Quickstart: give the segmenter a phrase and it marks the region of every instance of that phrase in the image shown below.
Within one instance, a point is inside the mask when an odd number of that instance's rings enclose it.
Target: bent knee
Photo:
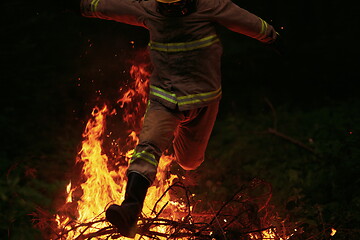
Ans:
[[[203,156],[202,158],[194,159],[177,159],[177,163],[185,170],[194,170],[198,168],[202,163],[204,160]]]

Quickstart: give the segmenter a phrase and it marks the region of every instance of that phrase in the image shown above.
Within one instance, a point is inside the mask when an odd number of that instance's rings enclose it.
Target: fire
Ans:
[[[336,234],[337,230],[333,228],[331,228],[331,231],[330,236],[334,236]]]
[[[82,143],[82,148],[79,154],[80,155],[77,161],[83,163],[82,174],[86,180],[80,187],[83,193],[81,197],[77,202],[77,222],[86,222],[91,221],[104,211],[104,206],[116,199],[121,199],[122,186],[116,184],[107,168],[108,158],[102,151],[102,142],[101,138],[104,132],[105,121],[108,110],[106,106],[101,109],[95,107],[92,113],[93,118],[87,123],[85,131],[83,135],[84,139]],[[84,232],[85,227],[77,229],[77,231],[69,231],[67,239],[74,239],[81,233],[87,233],[87,231]],[[99,228],[106,227],[103,223],[94,224],[93,228]],[[72,202],[71,196],[69,193],[68,198],[68,202]],[[70,230],[71,225],[69,225],[64,228]],[[70,193],[76,188],[70,190]]]
[[[67,185],[66,190],[67,194],[68,194],[67,196],[66,203],[71,203],[72,201],[72,192],[73,192],[71,188],[71,180],[70,183]]]
[[[121,166],[115,170],[109,170],[109,161],[108,157],[104,152],[103,143],[106,127],[106,120],[117,112],[111,111],[106,105],[100,108],[96,106],[92,112],[92,117],[87,123],[83,136],[82,147],[76,162],[82,165],[82,178],[86,180],[78,186],[74,186],[70,181],[66,189],[67,195],[65,205],[76,203],[76,211],[71,215],[76,217],[75,219],[66,214],[62,215],[58,214],[55,219],[62,234],[61,239],[76,239],[82,236],[86,236],[110,225],[108,222],[96,220],[104,217],[104,211],[109,204],[114,203],[120,204],[123,201],[126,184],[126,172],[127,166]],[[130,128],[136,126],[143,119],[138,114],[146,105],[149,73],[145,69],[146,65],[132,65],[130,73],[134,80],[133,86],[126,90],[117,102],[123,111],[123,121],[127,123]],[[144,204],[143,214],[149,217],[153,215],[153,208],[156,202],[156,208],[154,212],[158,212],[166,203],[172,209],[168,217],[171,219],[177,219],[176,213],[181,207],[175,204],[168,204],[171,200],[170,195],[167,193],[160,199],[164,192],[173,182],[176,176],[167,174],[172,160],[170,156],[162,156],[159,165],[156,184],[150,187]],[[128,139],[127,143],[132,144],[129,148],[134,148],[138,141],[137,133],[132,129],[127,137]],[[133,150],[130,150],[120,154],[128,161],[131,157]],[[154,229],[158,232],[167,233],[168,229],[165,227],[158,227]],[[85,224],[81,227],[74,228],[74,224],[88,223],[89,222],[96,222],[90,226]],[[81,191],[81,197],[75,200],[74,192]],[[62,209],[67,208],[63,205]],[[123,237],[119,239],[127,239]]]
[[[66,199],[53,220],[56,224],[55,233],[50,239],[56,240],[89,239],[93,238],[100,239],[128,239],[115,234],[111,224],[104,220],[106,207],[113,203],[120,204],[124,198],[126,183],[126,176],[127,164],[131,158],[134,148],[139,141],[138,136],[148,100],[148,84],[149,74],[146,64],[134,64],[130,70],[130,75],[134,79],[120,90],[121,96],[117,103],[120,110],[111,109],[106,105],[99,107],[94,107],[91,117],[87,123],[83,136],[82,146],[75,163],[81,166],[81,176],[78,184],[70,181],[66,188]],[[186,192],[188,202],[184,203],[182,199],[173,199],[168,190],[174,183],[178,176],[169,173],[172,157],[163,155],[160,160],[155,183],[148,190],[143,209],[144,218],[139,221],[140,226],[147,225],[147,219],[155,219],[161,211],[161,220],[163,224],[151,225],[150,231],[158,233],[155,239],[164,240],[176,231],[178,240],[193,239],[193,234],[201,234],[207,238],[217,235],[219,227],[224,233],[223,226],[229,227],[240,216],[223,215],[212,210],[211,214],[204,212],[198,214],[196,220],[189,214],[194,210],[188,200],[194,196]],[[106,146],[106,140],[113,136],[111,129],[107,124],[112,117],[120,115],[122,119],[121,124],[126,124],[122,139],[113,139],[110,145]],[[247,233],[250,239],[274,239],[285,240],[289,237],[279,237],[275,229],[269,228],[265,230],[251,231]],[[135,239],[153,239],[155,238],[136,235]],[[172,228],[171,223],[177,226],[182,224],[183,228]],[[222,210],[231,209],[232,206],[221,208]],[[269,203],[271,193],[264,206]],[[242,212],[238,208],[238,211],[230,211],[230,213]],[[233,202],[240,201],[235,197]],[[214,219],[207,223],[206,219]]]
[[[277,237],[275,233],[272,229],[269,229],[261,232],[263,238],[261,239],[276,239]],[[279,240],[283,240],[283,238],[279,238]]]
[[[261,232],[260,236],[253,234],[249,234],[250,238],[256,240],[256,239],[267,240],[273,239],[280,240],[286,240],[290,238],[290,236],[288,237],[282,237],[278,236],[274,230],[275,229],[270,228],[262,231]]]

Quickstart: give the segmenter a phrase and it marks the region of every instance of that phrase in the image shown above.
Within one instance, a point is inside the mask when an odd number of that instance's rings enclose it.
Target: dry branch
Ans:
[[[240,239],[249,240],[251,234],[256,239],[263,239],[262,232],[270,229],[276,233],[276,227],[272,225],[274,214],[270,214],[269,202],[272,193],[270,184],[257,180],[248,185],[245,185],[228,200],[219,206],[214,206],[217,210],[212,210],[211,215],[207,212],[193,212],[191,206],[190,191],[180,182],[171,185],[158,200],[153,207],[152,218],[142,215],[138,224],[137,233],[141,236],[140,239],[148,239],[157,240],[162,239],[175,240],[179,239],[214,240]],[[121,237],[116,228],[107,223],[103,213],[87,223],[79,223],[74,220],[69,222],[66,228],[54,230],[48,226],[51,230],[50,239],[59,240],[67,239],[70,232],[77,232],[76,240],[94,239],[117,239]],[[174,190],[174,188],[180,189],[185,197],[186,211],[181,219],[168,219],[163,211],[168,206],[165,203],[156,213],[157,206],[168,191]],[[250,196],[252,190],[262,188],[262,193],[255,196]],[[160,232],[156,230],[158,226],[167,228],[166,233]],[[99,229],[94,226],[99,223],[106,223],[106,227]],[[277,233],[278,236],[270,239],[280,239],[286,233]]]
[[[316,154],[315,150],[309,147],[303,143],[298,140],[297,140],[282,133],[277,131],[276,129],[270,128],[268,129],[268,133],[272,134],[281,138],[298,146],[304,149],[305,149],[315,155],[317,155]]]

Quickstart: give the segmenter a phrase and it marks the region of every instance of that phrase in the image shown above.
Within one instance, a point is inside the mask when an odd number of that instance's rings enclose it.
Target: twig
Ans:
[[[303,143],[295,139],[277,131],[276,129],[270,128],[269,128],[267,132],[274,135],[284,139],[300,147],[305,149],[310,152],[316,156],[317,156],[315,150],[309,147]]]
[[[269,199],[271,196],[271,187],[268,192],[251,199],[246,198],[241,201],[239,199],[239,195],[244,196],[253,189],[267,183],[263,181],[257,181],[247,186],[243,185],[240,190],[235,193],[229,200],[225,202],[215,214],[209,215],[207,213],[201,214],[197,213],[193,214],[190,205],[190,191],[181,183],[176,183],[170,186],[155,204],[152,211],[156,216],[151,218],[142,217],[139,225],[137,234],[139,234],[141,239],[150,239],[154,240],[165,239],[171,240],[186,239],[206,240],[217,239],[233,239],[234,235],[238,239],[250,234],[259,233],[266,230],[271,229],[276,232],[275,226],[259,227],[257,226],[267,225],[268,219],[267,211]],[[121,237],[115,227],[109,226],[102,228],[90,233],[84,233],[88,230],[92,228],[95,223],[106,223],[105,218],[98,215],[93,221],[85,223],[77,223],[71,220],[67,225],[72,227],[67,230],[64,228],[58,232],[54,232],[52,239],[66,239],[70,231],[78,231],[81,227],[81,232],[75,239],[81,240],[88,239],[115,239]],[[168,205],[166,204],[156,213],[156,207],[167,192],[177,186],[184,191],[186,198],[186,216],[179,220],[173,220],[160,217],[164,210]],[[265,199],[261,206],[253,207],[248,207],[257,204],[249,201],[256,201],[261,198]],[[156,231],[155,228],[160,226],[169,230],[165,233]],[[259,224],[258,221],[263,211],[267,213],[261,218],[263,222]],[[229,219],[229,222],[222,223],[222,217]],[[210,207],[214,213],[213,206],[209,203]],[[205,218],[207,221],[200,220]],[[256,211],[253,209],[261,209]],[[215,220],[217,224],[214,225]]]
[[[316,205],[316,208],[318,212],[320,222],[322,226],[322,233],[325,240],[326,238],[326,232],[323,218],[322,213],[322,212],[319,205]]]
[[[277,127],[277,121],[278,123],[276,111],[273,105],[268,98],[265,97],[264,99],[267,104],[270,108],[272,113],[273,119],[273,128],[268,128],[267,132],[274,135],[282,138],[300,147],[305,149],[310,152],[316,156],[317,156],[315,150],[309,147],[303,143],[282,133],[278,132]]]
[[[273,118],[273,128],[276,129],[277,129],[277,115],[275,109],[273,105],[268,98],[265,97],[264,99],[266,103],[267,103],[270,108],[272,112]]]
[[[225,240],[227,239],[223,228],[222,227],[217,216],[215,214],[215,217],[213,218],[215,218],[217,223],[218,223],[220,229],[223,235]],[[213,208],[210,202],[208,204],[212,212],[214,212]]]

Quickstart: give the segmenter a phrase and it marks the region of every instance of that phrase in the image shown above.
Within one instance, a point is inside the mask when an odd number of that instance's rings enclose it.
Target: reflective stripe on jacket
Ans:
[[[197,11],[183,17],[166,17],[157,12],[157,4],[155,0],[142,1],[126,0],[82,0],[81,7],[83,16],[101,18],[148,28],[150,35],[149,47],[151,60],[154,68],[150,78],[151,89],[150,98],[160,102],[170,108],[178,108],[184,110],[205,106],[213,101],[218,101],[221,96],[221,81],[220,64],[222,52],[222,47],[216,33],[215,24],[219,23],[233,31],[243,34],[263,42],[272,42],[276,37],[276,33],[273,27],[257,16],[239,7],[230,0],[197,0]]]
[[[176,52],[189,51],[209,46],[218,41],[219,41],[219,38],[215,35],[210,35],[212,36],[205,37],[201,39],[193,41],[180,43],[161,43],[153,41],[150,41],[148,45],[149,45],[150,49],[153,50],[168,52]]]

